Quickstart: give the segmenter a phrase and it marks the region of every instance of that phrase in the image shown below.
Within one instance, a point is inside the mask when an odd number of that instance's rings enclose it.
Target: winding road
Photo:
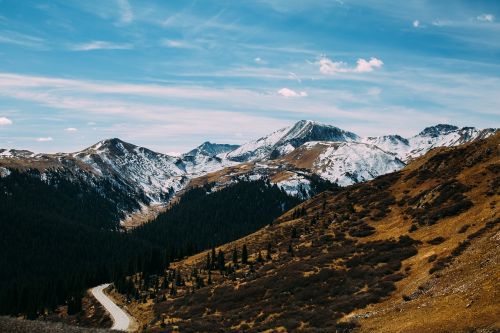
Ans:
[[[130,318],[126,312],[125,312],[118,306],[103,292],[110,284],[106,283],[95,287],[90,290],[92,294],[104,307],[110,314],[114,324],[111,328],[112,330],[128,331],[132,323]]]

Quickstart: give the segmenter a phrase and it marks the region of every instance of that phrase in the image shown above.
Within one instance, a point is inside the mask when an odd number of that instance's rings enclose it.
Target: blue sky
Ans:
[[[311,119],[335,125],[363,136],[395,133],[410,136],[427,126],[439,123],[449,123],[461,126],[498,127],[500,122],[500,1],[430,1],[286,0],[224,1],[68,0],[36,1],[0,0],[0,147],[28,149],[39,152],[76,151],[105,138],[115,137],[162,152],[184,152],[206,140],[224,143],[243,143],[301,119]]]

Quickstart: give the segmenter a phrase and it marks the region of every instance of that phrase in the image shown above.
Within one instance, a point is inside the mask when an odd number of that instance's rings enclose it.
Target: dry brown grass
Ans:
[[[217,320],[233,326],[218,327],[222,331],[265,331],[272,327],[271,331],[315,331],[316,327],[332,320],[327,310],[338,307],[338,301],[334,298],[325,300],[321,283],[312,286],[311,295],[316,295],[300,309],[293,308],[293,316],[287,314],[294,305],[294,297],[275,294],[273,288],[262,291],[268,298],[266,305],[273,308],[266,316],[253,312],[256,300],[243,297],[225,310],[223,295],[227,292],[250,292],[275,278],[288,278],[300,283],[332,270],[346,270],[346,262],[352,259],[351,255],[325,261],[339,250],[335,245],[338,241],[344,247],[354,246],[354,255],[361,255],[364,247],[377,241],[388,244],[399,236],[406,235],[422,243],[416,245],[418,252],[402,261],[401,269],[387,278],[399,275],[400,280],[395,283],[395,290],[376,302],[344,312],[338,322],[356,325],[359,332],[464,332],[499,329],[499,267],[500,225],[495,224],[482,235],[471,240],[471,245],[461,254],[452,259],[447,267],[433,274],[428,273],[437,260],[450,257],[459,244],[491,222],[498,221],[498,190],[491,187],[498,179],[500,134],[487,140],[452,149],[438,149],[414,161],[401,172],[347,188],[336,193],[321,194],[300,205],[306,209],[306,215],[296,219],[292,219],[293,209],[279,218],[274,225],[266,227],[248,236],[220,247],[226,254],[226,262],[230,262],[231,249],[248,245],[251,261],[255,261],[259,250],[264,252],[269,242],[273,244],[272,262],[256,265],[256,273],[250,273],[247,266],[236,269],[236,281],[213,272],[214,285],[197,290],[193,295],[179,288],[178,295],[146,311],[155,311],[158,316],[175,317],[175,324],[187,328],[191,325],[204,323],[211,328]],[[405,197],[414,198],[453,178],[470,188],[463,194],[474,203],[469,209],[439,219],[433,224],[419,225],[413,233],[408,231],[418,218],[407,215],[409,204],[400,200]],[[202,269],[205,263],[206,251],[171,265],[187,276],[194,266]],[[300,229],[299,238],[292,241],[296,256],[292,257],[286,252],[293,227]],[[352,230],[363,226],[374,228],[374,232],[366,235],[349,236]],[[192,299],[196,299],[208,308],[201,317],[197,317]],[[353,293],[350,298],[372,292],[373,284],[368,284]],[[444,242],[434,245],[427,242],[437,237],[444,237]],[[148,327],[154,331],[162,331],[158,321]],[[239,321],[234,318],[234,308],[244,314]],[[346,236],[346,242],[335,238],[343,232]],[[385,265],[379,262],[370,269],[377,269]],[[349,309],[350,299],[341,299]],[[282,323],[286,318],[300,321]],[[430,257],[436,257],[435,262],[429,262]],[[308,319],[309,314],[317,317]]]

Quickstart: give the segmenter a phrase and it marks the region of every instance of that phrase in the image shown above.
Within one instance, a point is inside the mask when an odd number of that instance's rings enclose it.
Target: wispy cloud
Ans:
[[[353,68],[349,67],[345,62],[339,61],[333,61],[326,57],[321,57],[317,63],[319,65],[319,69],[321,73],[331,75],[338,73],[364,73],[371,72],[375,69],[378,69],[382,67],[384,63],[379,59],[372,57],[368,61],[362,58],[358,59],[355,67]]]
[[[125,23],[129,23],[133,21],[134,17],[131,7],[128,1],[126,0],[116,0],[120,14],[120,22]]]
[[[84,51],[105,50],[125,50],[132,49],[133,45],[129,43],[117,43],[105,41],[90,41],[92,42],[77,44],[72,46],[70,49],[74,51]]]
[[[53,141],[53,138],[51,137],[40,137],[35,140],[38,142],[46,142]]]
[[[420,26],[420,21],[418,20],[414,20],[412,24],[414,26],[412,27],[419,28]]]
[[[296,80],[297,82],[302,83],[302,81],[300,77],[296,74],[293,72],[289,72],[288,77],[288,78],[292,80]]]
[[[10,118],[4,117],[0,117],[0,126],[10,125],[13,124],[12,120],[8,119]]]
[[[171,48],[188,49],[192,49],[197,48],[195,45],[182,40],[164,39],[163,38],[160,42],[161,45],[167,47]]]
[[[45,40],[41,38],[12,31],[8,30],[2,30],[0,33],[0,43],[12,44],[26,47],[37,48],[45,48],[44,44]]]
[[[73,127],[68,127],[70,128],[65,128],[64,131],[69,132],[74,132],[78,131],[78,129]]]

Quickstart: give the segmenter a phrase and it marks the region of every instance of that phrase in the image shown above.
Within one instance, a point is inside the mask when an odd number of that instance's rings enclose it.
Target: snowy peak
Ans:
[[[484,129],[477,129],[473,127],[468,127],[458,128],[457,126],[440,124],[425,129],[416,136],[409,138],[409,149],[402,158],[406,160],[423,155],[433,148],[440,147],[451,147],[485,138],[495,133],[497,129],[490,128]]]
[[[145,154],[154,158],[159,156],[174,159],[174,157],[167,155],[155,152],[146,148],[137,146],[133,144],[129,143],[117,138],[113,138],[100,141],[92,146],[74,154],[75,155],[82,156],[88,154],[105,154],[109,156],[123,157],[129,154]]]
[[[185,180],[183,177],[185,173],[182,163],[179,159],[128,143],[116,138],[101,141],[94,145],[77,153],[72,154],[72,156],[92,167],[97,174],[115,180],[128,191],[139,191],[143,193],[147,199],[146,201],[161,202],[168,198],[172,193],[180,188]]]
[[[436,137],[442,135],[444,135],[457,130],[460,129],[456,126],[447,124],[440,124],[426,128],[417,135],[422,136]]]
[[[297,147],[306,142],[313,141],[354,141],[359,138],[356,134],[345,131],[335,126],[318,123],[310,120],[301,120],[293,125],[289,132],[280,140],[283,142],[302,142],[293,146]]]
[[[409,145],[409,143],[408,139],[404,138],[399,135],[384,135],[386,136],[374,137],[368,137],[364,140],[363,141],[374,144],[382,148],[381,146],[390,145]]]
[[[0,149],[0,157],[7,157],[22,158],[26,158],[35,156],[35,153],[32,152],[27,150],[6,149]]]
[[[340,141],[342,142],[359,140],[359,138],[356,134],[343,130],[334,126],[323,124],[308,120],[300,120],[292,126],[283,128],[257,140],[248,143],[231,152],[226,156],[233,161],[243,162],[269,158],[272,159],[282,156],[292,151],[296,148],[307,142],[316,141]]]
[[[206,141],[199,146],[192,150],[182,155],[185,156],[195,156],[197,155],[214,156],[232,151],[238,148],[240,145],[222,144],[213,143]]]
[[[425,154],[430,150],[437,147],[449,147],[485,138],[495,133],[496,129],[477,129],[473,127],[466,127],[460,128],[454,125],[442,124],[427,127],[418,134],[409,138],[404,138],[398,135],[389,135],[377,137],[369,137],[362,139],[362,142],[375,145],[387,152],[393,154],[402,160],[407,161]]]

